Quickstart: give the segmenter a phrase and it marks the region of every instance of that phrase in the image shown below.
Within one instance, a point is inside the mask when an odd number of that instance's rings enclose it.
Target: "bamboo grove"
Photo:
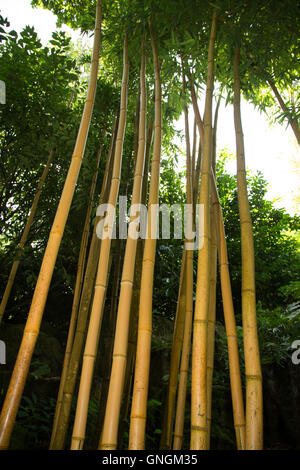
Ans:
[[[167,391],[164,404],[160,448],[179,450],[183,447],[183,436],[188,412],[190,421],[189,448],[193,450],[210,450],[213,400],[217,281],[219,277],[227,341],[232,408],[237,450],[263,450],[263,404],[261,363],[256,313],[255,257],[246,178],[247,152],[243,138],[241,96],[258,103],[261,90],[269,87],[299,142],[299,129],[295,110],[282,97],[279,90],[293,85],[297,52],[292,39],[297,33],[297,23],[292,24],[293,2],[269,2],[217,0],[211,3],[200,1],[126,1],[114,2],[97,0],[88,2],[32,2],[51,8],[63,22],[94,32],[88,87],[72,156],[42,260],[16,361],[5,396],[0,419],[0,449],[8,449],[41,325],[57,257],[63,237],[85,153],[97,92],[100,101],[105,98],[97,87],[97,79],[106,73],[113,75],[120,99],[112,120],[103,120],[94,160],[94,173],[90,183],[89,200],[82,232],[72,309],[69,313],[69,327],[56,404],[49,450],[65,449],[71,432],[70,450],[84,450],[90,398],[96,364],[100,362],[106,373],[106,381],[101,388],[97,434],[94,444],[95,449],[112,450],[119,449],[124,438],[124,423],[128,422],[128,449],[144,450],[147,430],[154,285],[156,258],[156,233],[159,222],[158,211],[161,163],[165,139],[170,137],[171,122],[183,112],[186,168],[185,181],[189,227],[195,228],[202,206],[203,231],[195,248],[190,232],[183,240]],[[236,137],[237,187],[240,222],[242,281],[241,298],[245,371],[241,368],[225,228],[216,175],[216,154],[218,109],[226,98]],[[127,236],[114,239],[110,236],[99,238],[96,228],[104,221],[103,231],[110,232],[113,223],[101,213],[92,218],[93,207],[108,204],[117,214],[120,210],[118,198],[127,192],[131,202]],[[41,191],[47,191],[46,177],[56,152],[53,147],[38,185],[26,226],[2,297],[0,320],[5,316],[5,309],[35,212]],[[132,209],[138,204],[147,205],[146,239],[133,236],[138,229],[137,215]],[[123,157],[128,131],[133,134],[130,160]],[[109,324],[109,342],[101,350],[103,323]],[[261,53],[271,37],[272,54]],[[107,290],[112,289],[113,299],[108,309]],[[271,16],[278,28],[271,33]],[[202,93],[204,107],[202,111],[198,99]],[[185,405],[190,392],[191,410]],[[76,401],[74,418],[70,409]],[[127,181],[122,181],[123,172],[127,172]],[[99,165],[104,168],[100,180]]]

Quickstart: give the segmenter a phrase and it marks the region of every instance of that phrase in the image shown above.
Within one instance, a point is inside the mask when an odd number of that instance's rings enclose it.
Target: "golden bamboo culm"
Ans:
[[[144,449],[145,441],[145,432],[147,403],[150,359],[152,324],[152,304],[153,282],[156,243],[156,239],[151,237],[151,233],[156,235],[157,219],[157,211],[151,210],[152,206],[157,208],[158,199],[162,133],[161,112],[161,92],[160,69],[157,49],[155,42],[153,27],[150,20],[149,24],[153,56],[155,79],[155,103],[154,136],[150,183],[148,207],[149,208],[147,222],[147,236],[145,241],[140,294],[138,329],[136,358],[132,402],[130,421],[129,438],[129,449],[134,450],[139,450]]]
[[[215,42],[217,17],[216,10],[214,10],[212,20],[208,51],[208,64],[204,119],[204,135],[199,202],[203,205],[203,234],[199,240],[198,261],[195,305],[193,327],[192,368],[191,413],[191,433],[190,448],[193,450],[206,450],[208,445],[207,402],[207,338],[208,320],[209,298],[211,253],[210,246],[210,186],[211,170],[212,136],[212,101],[214,82],[214,47]]]
[[[186,250],[183,249],[181,264],[179,284],[174,327],[171,353],[169,378],[164,409],[162,432],[160,443],[160,449],[170,449],[172,444],[172,440],[173,422],[177,388],[178,382],[178,374],[180,363],[180,359],[182,347],[184,330],[184,325],[186,302],[186,277],[185,273],[186,257]]]
[[[96,228],[99,221],[101,221],[101,216],[97,216],[95,220],[84,277],[78,312],[77,319],[76,328],[73,341],[70,349],[66,349],[64,362],[66,366],[65,374],[62,373],[60,384],[60,399],[57,401],[56,408],[54,425],[52,431],[50,450],[60,450],[64,449],[71,409],[71,407],[83,346],[85,338],[88,318],[97,268],[100,248],[100,240],[96,233]],[[99,201],[99,207],[107,201],[109,190],[110,189],[115,141],[116,119],[113,126],[110,142],[110,145],[106,162]]]
[[[124,437],[124,433],[128,415],[130,404],[131,393],[133,378],[136,351],[137,335],[138,312],[142,266],[144,243],[144,239],[140,238],[137,241],[137,245],[136,260],[133,287],[131,307],[127,357],[125,376],[124,383],[123,399],[121,407],[119,428],[118,435],[118,448],[121,449]],[[148,123],[147,137],[145,155],[145,160],[143,182],[142,188],[141,203],[145,206],[147,202],[148,174],[149,162],[153,133],[153,119],[150,119]]]
[[[101,155],[102,151],[103,142],[101,141],[97,154],[96,161],[96,168],[93,175],[90,189],[88,205],[82,235],[79,254],[76,278],[74,292],[72,308],[68,333],[66,346],[62,370],[61,378],[58,395],[57,402],[52,433],[52,438],[50,442],[50,449],[52,446],[53,438],[56,432],[57,420],[59,414],[65,380],[72,346],[74,338],[78,313],[78,309],[84,274],[85,264],[88,242],[90,227],[90,223],[93,201]]]
[[[186,260],[185,274],[186,278],[186,289],[185,312],[184,328],[182,350],[178,390],[176,414],[174,430],[173,450],[180,450],[182,446],[184,422],[186,395],[190,358],[190,353],[193,313],[193,249],[194,241],[188,237],[185,242]],[[189,124],[187,103],[184,104],[185,127],[186,153],[186,186],[188,210],[188,226],[191,234],[193,226],[193,165],[191,151],[189,132]],[[182,75],[183,79],[183,93],[186,90],[185,75],[183,71]],[[194,151],[195,149],[195,133],[194,131]]]
[[[119,416],[126,368],[129,324],[130,322],[130,313],[133,285],[137,243],[136,230],[137,232],[136,219],[136,215],[134,212],[130,217],[124,259],[118,306],[114,345],[112,367],[104,423],[99,448],[105,450],[111,450],[116,449],[117,445]],[[133,185],[131,204],[131,208],[133,208],[141,203],[141,198],[145,159],[146,139],[146,90],[144,41],[142,45],[140,81],[140,93],[138,145]]]
[[[230,379],[233,413],[233,418],[235,430],[237,447],[238,450],[245,450],[245,418],[243,396],[239,357],[238,341],[231,287],[225,231],[221,206],[214,176],[212,174],[212,193],[218,250],[220,278],[224,316],[228,350],[229,366]]]
[[[214,360],[215,338],[216,312],[216,293],[217,271],[217,230],[215,218],[215,208],[214,201],[212,196],[210,211],[211,237],[210,253],[211,261],[210,276],[209,299],[208,324],[207,369],[207,422],[208,426],[207,449],[211,448],[210,447],[212,416],[212,403],[213,381]],[[216,147],[217,127],[218,115],[221,97],[221,92],[220,94],[216,106],[212,131],[212,162],[211,166],[212,176],[214,176],[216,172]]]
[[[281,95],[273,80],[270,78],[268,78],[267,81],[273,92],[283,112],[283,113],[287,113],[288,116],[289,112],[288,108],[283,100]],[[294,118],[289,118],[289,123],[293,131],[298,144],[299,146],[300,144],[300,130],[298,120]]]
[[[241,89],[239,67],[240,69],[240,49],[236,47],[234,55],[234,62],[233,66],[234,78],[234,121],[236,138],[237,172],[238,199],[240,219],[241,235],[242,271],[242,314],[246,383],[246,439],[245,450],[260,450],[263,446],[263,421],[262,414],[263,410],[262,389],[262,378],[257,330],[255,280],[254,246],[252,225],[247,192],[246,171],[243,132],[241,119],[240,100]]]
[[[96,90],[99,59],[102,7],[101,0],[98,0],[96,8],[96,16],[94,40],[89,85],[80,125],[70,165],[54,221],[50,233],[32,301],[21,344],[3,406],[0,418],[0,449],[8,449],[10,439],[29,369],[33,353],[38,335],[49,288],[58,252],[71,204],[84,152],[94,104]]]
[[[72,437],[71,450],[82,450],[84,443],[89,399],[96,356],[102,320],[105,295],[107,284],[108,269],[111,244],[111,236],[109,235],[101,240],[101,246],[93,300],[83,359],[76,411]],[[125,30],[124,37],[123,72],[121,92],[120,115],[116,142],[114,164],[112,179],[108,201],[109,206],[116,208],[117,200],[119,189],[124,139],[126,123],[128,88],[128,45],[127,34]],[[107,227],[104,226],[104,232]]]
[[[38,203],[42,190],[44,184],[50,168],[53,158],[56,149],[51,149],[47,161],[40,179],[38,185],[36,193],[30,209],[29,215],[26,222],[19,244],[16,257],[12,265],[5,290],[1,301],[0,308],[0,322],[1,324],[4,315],[7,303],[9,299],[16,275],[20,262],[20,257],[23,251],[36,211]]]

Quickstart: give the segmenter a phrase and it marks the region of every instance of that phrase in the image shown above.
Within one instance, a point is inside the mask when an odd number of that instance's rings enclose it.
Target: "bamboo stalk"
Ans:
[[[75,418],[71,446],[71,450],[82,450],[84,442],[88,407],[95,360],[101,327],[107,281],[108,267],[111,244],[111,235],[102,239],[94,294],[87,336],[84,353]],[[121,95],[120,116],[116,143],[115,156],[112,180],[108,202],[112,208],[116,206],[119,189],[124,137],[125,132],[127,105],[128,81],[128,47],[127,34],[125,31],[124,38],[123,71]]]
[[[188,74],[190,85],[192,102],[194,114],[194,118],[200,137],[198,149],[198,156],[195,169],[193,175],[193,213],[195,218],[195,212],[198,195],[199,187],[199,182],[201,167],[201,161],[202,153],[204,138],[204,127],[202,119],[200,113],[198,105],[195,87],[193,82],[193,78],[190,71],[188,71]]]
[[[148,124],[147,138],[145,156],[144,178],[143,181],[142,193],[141,198],[142,204],[146,205],[147,203],[148,189],[148,177],[149,169],[150,155],[153,138],[154,122],[152,118],[151,119]]]
[[[109,345],[107,346],[105,354],[104,373],[103,385],[101,391],[99,410],[98,427],[99,433],[95,441],[95,446],[97,449],[102,433],[104,420],[111,372],[112,360],[117,312],[118,307],[119,289],[121,270],[121,245],[120,240],[117,240],[117,252],[115,255],[115,269],[112,287],[112,301],[110,309],[108,333],[109,335]],[[136,119],[136,114],[134,117],[134,142],[133,151],[129,156],[127,164],[126,174],[124,177],[124,181],[123,190],[124,196],[127,196],[131,172],[131,167],[132,157],[134,157],[134,162],[136,162],[138,147],[137,149],[138,135],[138,123],[139,119]],[[137,101],[136,112],[139,112],[139,98]]]
[[[128,333],[130,318],[130,312],[136,255],[137,243],[137,238],[133,235],[132,237],[131,231],[136,231],[136,219],[135,215],[130,215],[130,219],[125,251],[120,291],[115,336],[112,367],[104,423],[101,440],[99,444],[99,448],[105,450],[111,450],[116,449],[117,443],[119,418],[126,367],[128,339]],[[145,159],[146,137],[146,100],[145,61],[144,42],[142,46],[140,80],[140,106],[139,129],[138,150],[137,154],[132,195],[132,206],[141,204],[141,197]]]
[[[60,384],[57,401],[58,407],[56,407],[52,433],[52,438],[50,444],[50,448],[52,447],[52,443],[56,432],[57,422],[61,404],[64,385],[68,368],[71,350],[75,333],[80,295],[82,288],[83,278],[88,242],[90,227],[90,223],[93,201],[96,185],[98,172],[102,150],[103,142],[101,141],[97,154],[96,161],[96,168],[92,178],[90,190],[88,206],[85,219],[80,248],[78,262],[74,293],[70,322],[64,358]]]
[[[105,414],[109,386],[111,371],[115,329],[118,304],[118,298],[121,267],[121,256],[122,240],[117,238],[116,243],[116,251],[114,257],[114,274],[112,284],[112,295],[107,330],[106,342],[104,337],[104,355],[103,378],[99,403],[98,429],[100,432],[95,438],[95,448],[97,448],[102,432]]]
[[[213,204],[211,204],[211,212],[210,216],[211,228],[211,263],[210,286],[209,311],[208,318],[208,351],[207,374],[207,401],[208,405],[207,407],[208,429],[208,448],[210,448],[211,426],[212,393],[213,383],[214,355],[215,334],[216,312],[216,292],[217,270],[217,230],[215,218],[215,208]],[[217,126],[218,116],[221,98],[221,92],[220,92],[215,110],[214,121],[212,132],[212,165],[211,167],[212,175],[215,176],[216,170],[216,152],[217,130]]]
[[[219,267],[223,305],[225,324],[227,339],[229,363],[230,378],[234,423],[237,446],[238,450],[245,450],[245,422],[243,396],[239,359],[238,341],[231,288],[228,257],[227,253],[226,238],[221,205],[219,199],[215,179],[212,175],[212,186],[213,190],[212,192],[216,230],[219,259]]]
[[[124,385],[123,402],[121,407],[118,437],[118,448],[121,449],[124,435],[124,429],[128,415],[129,409],[134,370],[136,350],[137,340],[138,314],[142,267],[144,244],[144,240],[140,237],[137,241],[137,248],[135,270],[132,296],[129,331],[127,360]],[[146,207],[147,200],[148,178],[148,172],[153,133],[153,119],[151,119],[148,125],[145,159],[143,182],[141,199],[141,203]]]
[[[159,185],[159,178],[161,151],[162,125],[161,124],[161,85],[158,55],[154,35],[152,23],[150,22],[150,32],[153,55],[155,78],[155,127],[151,173],[151,179],[150,184],[147,225],[147,237],[145,241],[140,297],[137,347],[132,404],[129,435],[129,449],[143,449],[145,441],[145,431],[149,374],[152,325],[152,304],[153,278],[155,258],[156,242],[156,238],[151,238],[151,227],[157,227],[157,209],[155,214],[151,207],[157,208]]]
[[[216,312],[216,287],[217,265],[217,248],[216,229],[213,211],[213,206],[211,203],[210,225],[211,223],[211,252],[210,256],[211,260],[210,278],[209,299],[208,326],[207,334],[208,338],[207,353],[207,424],[208,428],[207,439],[207,448],[210,449],[211,420],[212,398],[213,368],[214,370],[214,354],[215,334]]]
[[[182,347],[184,331],[184,323],[186,299],[186,277],[185,273],[186,255],[186,251],[184,248],[182,255],[181,267],[176,310],[171,354],[170,361],[170,371],[164,409],[163,423],[160,444],[160,449],[170,449],[171,445],[174,413],[178,379],[178,374],[180,363],[180,359]]]
[[[98,262],[100,247],[100,240],[96,234],[96,228],[98,223],[101,218],[97,215],[90,245],[87,263],[79,306],[78,316],[72,349],[66,353],[70,356],[66,360],[68,366],[64,383],[61,401],[57,402],[56,408],[60,408],[57,419],[56,432],[53,428],[50,450],[60,450],[64,448],[66,435],[68,426],[73,395],[77,377],[82,350],[86,332],[89,310],[92,299],[93,290]],[[114,124],[102,185],[101,192],[99,199],[99,206],[107,201],[108,193],[110,188],[115,142],[115,130],[116,120]]]
[[[193,213],[194,219],[195,221],[196,213],[196,206],[198,198],[200,177],[201,166],[202,156],[202,150],[201,139],[199,142],[198,150],[198,154],[195,171],[193,181]]]
[[[187,236],[186,243],[186,267],[185,271],[186,281],[186,291],[185,314],[184,330],[179,380],[178,391],[176,415],[174,433],[173,450],[180,450],[182,445],[186,396],[186,392],[189,368],[190,351],[192,330],[193,310],[193,245],[194,241]],[[191,155],[190,146],[188,110],[186,102],[184,107],[185,123],[186,151],[186,180],[188,212],[188,227],[191,231],[193,224],[193,163]],[[184,72],[183,75],[183,91],[185,92],[186,86]],[[194,131],[194,150],[195,148],[195,133]]]
[[[38,185],[36,193],[22,234],[19,244],[17,252],[16,257],[12,265],[4,293],[1,301],[0,310],[0,323],[1,323],[5,312],[6,306],[10,296],[11,290],[13,286],[16,274],[20,263],[20,259],[34,218],[41,192],[47,176],[55,153],[54,147],[50,152],[47,161],[40,179]]]
[[[198,258],[197,283],[193,332],[192,365],[191,421],[191,438],[190,447],[194,450],[203,450],[207,449],[208,442],[207,435],[208,431],[207,418],[207,337],[209,300],[211,251],[210,248],[210,192],[211,158],[212,134],[212,100],[214,80],[214,46],[216,34],[216,24],[217,16],[216,11],[214,8],[208,50],[208,63],[207,84],[205,104],[204,123],[204,133],[203,152],[201,176],[200,197],[200,204],[203,204],[204,222],[203,235],[200,239]]]
[[[33,352],[38,335],[49,288],[57,255],[63,234],[74,192],[85,148],[95,97],[99,57],[101,22],[101,0],[98,0],[96,10],[96,21],[90,80],[85,104],[74,150],[64,187],[50,234],[33,297],[21,344],[0,417],[0,449],[8,448],[10,439],[29,369]]]
[[[197,97],[196,93],[195,88],[191,74],[190,70],[188,73],[190,82],[191,95],[194,114],[200,137],[200,141],[204,142],[204,127],[203,122],[201,118],[197,102]]]
[[[192,158],[191,156],[192,161],[191,165],[192,183],[193,183],[195,178],[196,160],[197,139],[197,124],[195,116],[194,115],[193,134],[193,139]]]
[[[281,96],[278,89],[275,84],[273,80],[270,78],[268,78],[267,81],[273,92],[283,112],[288,114],[288,109]],[[295,119],[289,119],[289,123],[293,131],[299,145],[300,145],[300,131],[298,121]]]
[[[238,198],[240,216],[241,236],[242,268],[242,309],[246,382],[246,450],[262,449],[263,445],[263,427],[262,410],[263,406],[262,395],[262,377],[257,329],[256,308],[255,281],[255,271],[254,250],[253,233],[247,191],[246,172],[243,135],[240,106],[240,89],[241,91],[239,70],[240,62],[240,49],[236,47],[234,57],[234,121],[236,136],[237,170]]]

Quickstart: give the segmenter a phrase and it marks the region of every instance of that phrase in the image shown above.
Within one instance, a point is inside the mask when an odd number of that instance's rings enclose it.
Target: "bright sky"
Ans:
[[[252,105],[242,101],[242,116],[245,145],[246,164],[248,168],[261,171],[269,184],[267,197],[277,200],[276,206],[284,207],[291,213],[300,212],[300,208],[296,206],[295,198],[300,196],[300,154],[298,145],[291,129],[280,125],[270,125],[266,117],[258,112]],[[10,21],[12,29],[20,32],[25,25],[34,26],[44,45],[51,37],[51,33],[56,30],[56,18],[50,11],[41,9],[31,9],[30,0],[0,0],[0,13]],[[219,115],[217,148],[221,149],[227,147],[231,152],[235,152],[235,141],[232,106],[221,105]],[[65,26],[61,29],[69,32],[75,42],[81,35]],[[231,161],[228,166],[229,171],[235,172],[235,161]]]

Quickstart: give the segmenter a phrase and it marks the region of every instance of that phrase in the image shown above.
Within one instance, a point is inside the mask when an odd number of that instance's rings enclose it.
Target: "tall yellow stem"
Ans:
[[[203,152],[201,176],[200,197],[200,205],[202,203],[204,219],[203,236],[200,237],[199,244],[197,282],[193,334],[192,363],[191,419],[191,438],[190,447],[194,450],[206,450],[208,445],[207,404],[207,338],[210,282],[210,264],[211,260],[210,239],[210,189],[211,167],[212,139],[212,100],[214,81],[214,46],[216,34],[216,11],[214,9],[208,51],[208,66],[204,121],[204,133]]]
[[[0,417],[0,449],[7,449],[22,395],[39,331],[48,292],[57,256],[67,219],[81,165],[86,143],[95,98],[99,58],[101,23],[101,0],[98,0],[96,10],[96,21],[90,78],[86,100],[74,150],[64,187],[50,234],[37,282],[19,351]]]
[[[155,77],[155,127],[151,172],[151,177],[148,208],[147,229],[147,237],[145,241],[140,296],[137,347],[132,404],[129,437],[129,448],[133,450],[139,450],[144,448],[148,389],[150,361],[150,357],[152,326],[152,303],[153,283],[156,243],[156,238],[151,238],[151,232],[156,234],[156,230],[152,232],[151,228],[157,227],[157,212],[161,150],[162,127],[161,122],[161,87],[159,61],[154,36],[153,28],[150,21],[150,31],[153,54]],[[156,210],[151,210],[154,206]]]
[[[263,448],[263,421],[262,412],[263,408],[262,391],[262,378],[257,328],[255,282],[255,263],[254,248],[252,224],[247,193],[246,171],[243,134],[240,106],[240,90],[241,90],[239,69],[240,65],[240,49],[236,47],[234,57],[234,121],[236,137],[237,169],[238,198],[240,218],[241,234],[242,270],[242,307],[246,384],[246,450],[258,450]]]
[[[227,339],[229,363],[230,378],[234,423],[237,446],[238,450],[245,450],[245,421],[242,385],[239,358],[238,342],[230,279],[229,267],[227,251],[225,229],[224,225],[221,205],[219,199],[215,178],[212,175],[212,192],[217,241],[219,261],[219,267],[222,296],[225,324]]]
[[[52,447],[53,437],[55,436],[58,416],[60,411],[60,407],[62,399],[63,390],[69,363],[70,354],[74,338],[78,313],[78,308],[83,279],[84,269],[89,235],[91,214],[93,201],[97,178],[103,142],[101,142],[97,153],[96,164],[96,169],[93,176],[90,189],[89,199],[81,241],[80,248],[74,294],[69,328],[66,347],[58,395],[57,402],[58,406],[56,408],[52,433],[52,438],[50,444],[50,448]]]
[[[0,324],[4,316],[6,306],[9,299],[16,275],[20,262],[20,258],[21,256],[35,215],[38,203],[42,190],[45,181],[49,171],[53,158],[56,149],[52,149],[49,154],[47,162],[42,173],[32,205],[20,240],[17,252],[16,258],[13,263],[9,276],[5,290],[1,301],[0,310]]]
[[[178,373],[180,365],[180,360],[183,340],[185,319],[186,299],[186,277],[185,273],[186,257],[186,251],[184,248],[182,256],[180,276],[176,311],[171,354],[170,363],[170,371],[167,391],[164,410],[162,433],[160,444],[160,449],[170,449],[172,438],[173,424],[174,412],[178,380]]]
[[[71,446],[71,450],[82,450],[85,437],[86,424],[89,400],[94,368],[98,345],[103,313],[105,295],[107,284],[108,269],[111,244],[111,235],[102,239],[93,301],[84,353],[78,396]],[[111,187],[108,202],[111,208],[116,208],[117,200],[119,189],[124,139],[126,123],[128,84],[128,47],[127,34],[125,31],[124,40],[123,70],[120,111],[120,116],[116,143],[114,164]]]
[[[119,299],[115,336],[112,367],[104,423],[101,440],[99,447],[102,449],[114,449],[117,447],[118,427],[122,395],[123,392],[127,357],[128,337],[128,333],[130,318],[130,311],[133,286],[137,244],[136,229],[136,214],[130,214],[130,219],[126,244]],[[142,44],[142,55],[140,77],[140,109],[139,128],[138,149],[134,177],[131,206],[140,205],[145,161],[146,137],[146,96],[145,63],[144,44]]]
[[[54,430],[53,428],[50,449],[53,450],[60,450],[64,448],[66,435],[67,433],[72,401],[84,342],[86,334],[87,324],[92,298],[95,279],[99,256],[100,246],[100,240],[97,236],[96,231],[97,224],[101,220],[101,216],[97,216],[95,222],[92,238],[90,243],[89,252],[83,283],[74,338],[71,350],[67,350],[65,360],[68,365],[65,378],[63,377],[62,393],[61,400],[57,401],[56,409],[59,409],[56,426]],[[113,130],[104,174],[102,184],[101,193],[99,199],[99,206],[106,202],[108,197],[111,181],[115,140],[115,122]]]
[[[174,432],[174,436],[173,449],[177,450],[181,449],[182,443],[184,423],[184,417],[186,397],[186,392],[189,368],[190,352],[193,314],[193,248],[194,240],[190,239],[188,233],[186,236],[186,266],[185,270],[186,282],[186,290],[185,313],[184,330],[180,371],[180,375],[178,389],[177,405]],[[186,183],[188,214],[188,228],[192,232],[193,224],[193,164],[191,156],[189,130],[188,109],[186,103],[184,107],[185,121],[186,153]],[[183,92],[186,89],[185,76],[183,72]],[[194,151],[195,149],[195,137],[196,133],[194,131]]]

